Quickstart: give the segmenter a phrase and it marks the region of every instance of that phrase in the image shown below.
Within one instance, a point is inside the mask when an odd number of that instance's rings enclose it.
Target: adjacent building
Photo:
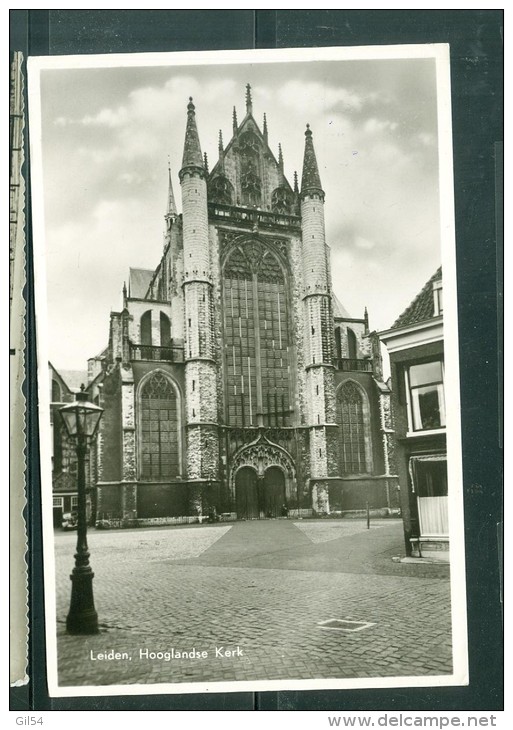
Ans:
[[[52,473],[53,521],[54,527],[61,527],[63,519],[63,515],[74,512],[78,506],[77,481],[77,460],[75,446],[68,437],[61,417],[59,413],[61,407],[75,400],[75,395],[88,381],[88,375],[87,371],[63,370],[59,371],[49,362],[50,408],[50,438]],[[95,479],[95,448],[93,445],[93,459],[87,458],[86,463],[86,473],[87,487],[91,490],[88,494],[88,514],[91,515],[91,492],[94,496],[93,486]]]
[[[226,519],[249,519],[292,514],[341,514],[370,507],[388,509],[398,506],[389,387],[383,382],[378,336],[369,331],[368,315],[353,319],[334,296],[324,218],[325,197],[314,149],[313,133],[307,124],[301,183],[295,173],[292,184],[286,179],[281,145],[276,156],[269,146],[266,116],[261,127],[254,118],[251,89],[247,86],[245,117],[239,122],[234,108],[231,140],[225,145],[219,133],[218,158],[211,170],[201,148],[193,99],[187,105],[182,167],[179,172],[182,212],[178,211],[170,172],[163,255],[156,269],[131,269],[120,311],[111,313],[107,349],[89,361],[89,398],[104,408],[97,448],[97,518],[159,521],[168,518],[193,518],[215,513]]]
[[[440,267],[409,306],[389,329],[379,335],[389,351],[391,369],[396,445],[396,454],[407,555],[444,560],[449,560],[448,486],[447,471],[446,424],[444,382],[443,299],[442,271]]]

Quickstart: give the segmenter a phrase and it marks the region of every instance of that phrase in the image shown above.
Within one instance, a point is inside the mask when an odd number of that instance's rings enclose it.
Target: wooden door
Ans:
[[[257,486],[257,475],[255,470],[250,467],[243,467],[237,471],[235,479],[236,501],[236,509],[238,519],[257,519],[259,516]]]
[[[283,471],[277,467],[269,467],[266,471],[264,477],[264,500],[265,504],[264,508],[266,517],[277,517],[281,516],[286,506],[285,487],[285,479]]]

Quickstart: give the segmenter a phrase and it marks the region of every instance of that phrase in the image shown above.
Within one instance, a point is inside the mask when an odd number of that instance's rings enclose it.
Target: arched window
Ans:
[[[364,474],[372,471],[369,414],[368,403],[362,390],[354,381],[347,381],[340,386],[337,393],[337,420],[340,430],[339,452],[340,456],[339,467],[342,475]]]
[[[292,208],[294,201],[293,193],[285,186],[280,186],[273,191],[271,198],[271,208],[273,212],[281,214],[289,214],[292,212]]]
[[[140,412],[139,416],[140,428],[139,435],[140,475],[141,479],[164,479],[180,475],[180,416],[179,412],[180,402],[176,391],[170,379],[162,371],[155,371],[141,383],[139,394],[139,404]]]
[[[251,241],[243,248],[234,248],[224,266],[223,287],[224,319],[225,325],[226,402],[228,424],[236,426],[258,426],[258,414],[262,414],[263,424],[269,426],[290,425],[290,347],[292,343],[289,321],[285,275],[276,255],[257,241]]]
[[[152,345],[152,329],[151,314],[151,310],[147,310],[141,317],[140,324],[140,343],[143,345]]]
[[[210,184],[209,182],[208,190],[209,198],[214,202],[231,205],[233,201],[233,186],[225,175],[217,175]]]
[[[358,355],[357,341],[356,336],[352,329],[348,328],[347,330],[348,352],[348,357],[351,359],[357,359]]]
[[[164,312],[160,312],[160,347],[171,347],[171,328],[170,321],[168,317]]]

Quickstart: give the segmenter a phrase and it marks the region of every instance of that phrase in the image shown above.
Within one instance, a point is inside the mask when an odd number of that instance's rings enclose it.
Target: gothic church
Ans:
[[[111,313],[108,348],[89,362],[88,395],[105,409],[94,457],[96,480],[95,519],[135,519],[145,525],[171,518],[200,518],[214,514],[224,519],[343,514],[363,508],[368,500],[373,507],[388,508],[397,505],[389,389],[383,381],[378,337],[369,331],[368,317],[351,318],[334,297],[324,222],[325,197],[316,160],[312,131],[307,124],[300,189],[296,174],[292,186],[285,177],[281,147],[277,159],[269,147],[266,117],[261,129],[254,117],[249,84],[246,93],[246,114],[239,124],[234,108],[232,140],[225,146],[219,134],[219,157],[211,171],[201,148],[192,97],[188,104],[180,181],[182,212],[178,213],[170,173],[164,251],[156,270],[131,269],[121,311]]]

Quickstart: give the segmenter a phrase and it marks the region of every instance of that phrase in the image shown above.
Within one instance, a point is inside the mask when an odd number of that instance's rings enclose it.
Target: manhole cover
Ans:
[[[318,624],[321,629],[340,631],[353,632],[359,631],[375,625],[374,623],[360,621],[336,619],[331,619],[329,620],[323,621]]]

